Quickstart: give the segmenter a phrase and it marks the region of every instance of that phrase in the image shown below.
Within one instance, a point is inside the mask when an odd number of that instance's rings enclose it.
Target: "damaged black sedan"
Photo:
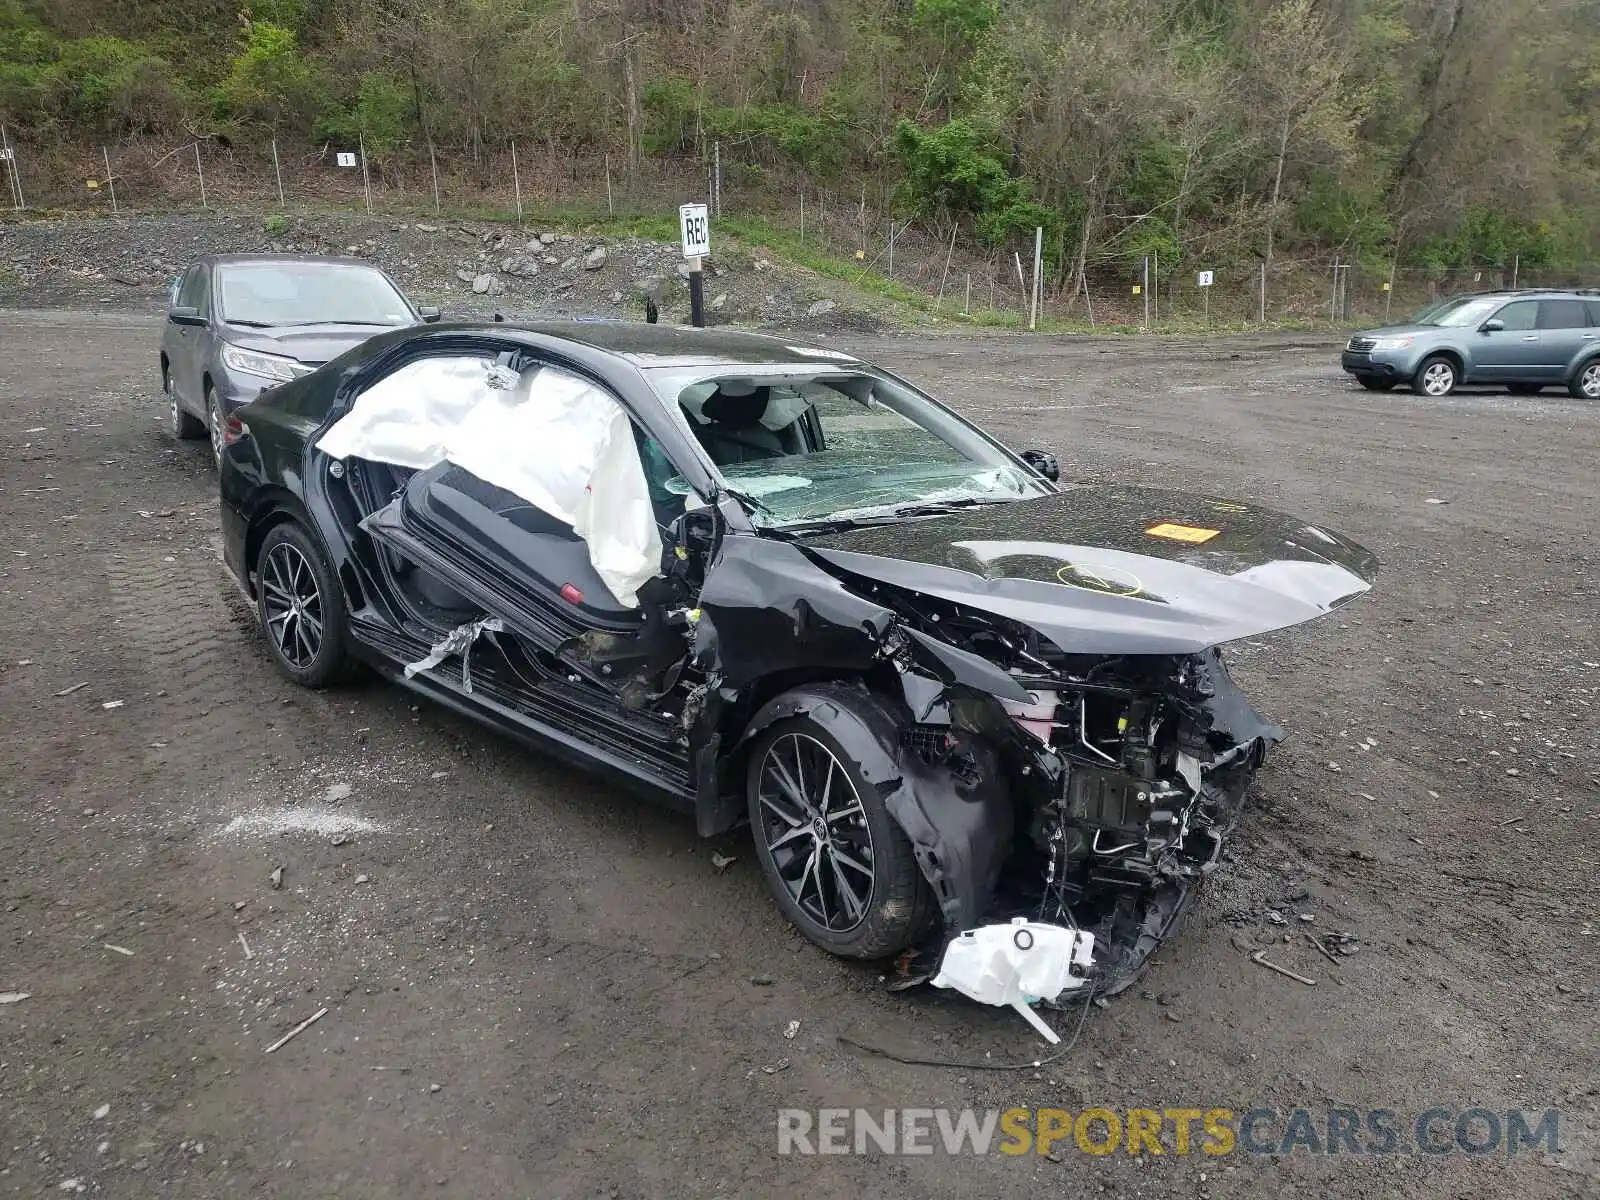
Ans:
[[[1218,860],[1253,775],[1279,734],[1231,683],[1218,645],[1316,617],[1368,590],[1377,567],[1367,551],[1315,525],[1239,503],[1132,487],[1059,481],[1051,455],[1014,452],[899,378],[846,354],[750,335],[611,322],[551,326],[428,327],[383,335],[230,415],[221,481],[226,563],[253,599],[276,667],[297,684],[325,686],[355,660],[494,727],[665,798],[711,836],[748,822],[767,883],[786,916],[814,943],[844,957],[879,958],[922,947],[933,962],[962,931],[1023,919],[1005,943],[1027,950],[1045,927],[1072,932],[1060,976],[1113,992],[1130,982]],[[944,981],[986,999],[969,969]],[[1023,980],[1028,999],[1056,990]]]

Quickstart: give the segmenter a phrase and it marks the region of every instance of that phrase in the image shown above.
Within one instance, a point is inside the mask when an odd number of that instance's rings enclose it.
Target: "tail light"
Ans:
[[[236,413],[230,413],[224,418],[223,433],[223,441],[225,445],[232,446],[249,434],[248,428]]]

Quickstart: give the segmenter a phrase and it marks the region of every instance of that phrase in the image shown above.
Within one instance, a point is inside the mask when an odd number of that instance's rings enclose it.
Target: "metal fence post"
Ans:
[[[799,194],[799,242],[803,247],[805,238],[805,196],[803,188]]]
[[[1143,310],[1142,328],[1148,332],[1150,321],[1150,256],[1145,254],[1142,261],[1141,293]]]
[[[441,210],[439,185],[436,159],[434,147],[430,135],[427,140],[430,159],[430,165],[436,216]]]
[[[523,224],[523,214],[520,190],[520,181],[515,141],[511,140],[510,145],[514,187],[514,194],[517,222],[520,230]]]
[[[20,177],[20,168],[16,149],[10,143],[6,127],[0,123],[0,151],[4,152],[0,157],[5,158],[9,165],[9,179],[14,198],[14,207],[19,210],[25,209]]]
[[[714,156],[712,202],[713,213],[718,217],[722,216],[721,194],[720,140],[716,140],[714,144]]]
[[[364,137],[358,137],[358,146],[363,182],[366,210],[370,215],[373,211],[373,207],[367,161],[364,149]]]
[[[1264,326],[1266,322],[1265,317],[1267,273],[1267,263],[1263,260],[1260,267],[1259,312],[1259,318],[1258,323]]]
[[[209,207],[207,200],[202,165],[199,140],[197,139],[193,144],[196,162],[202,208],[204,209]]]
[[[605,157],[606,194],[609,215],[614,215],[614,198],[609,153]]]
[[[280,208],[286,209],[286,202],[276,139],[274,138],[271,143],[271,148],[276,180],[280,201]]]
[[[114,182],[110,165],[108,147],[102,146],[103,159],[105,166],[106,180],[114,215],[119,212]]]

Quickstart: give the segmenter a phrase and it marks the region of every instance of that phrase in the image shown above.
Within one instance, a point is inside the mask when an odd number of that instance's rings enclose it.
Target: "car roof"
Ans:
[[[200,257],[197,261],[212,266],[245,265],[330,265],[363,266],[382,271],[378,265],[368,260],[352,256],[289,254],[213,254]]]
[[[715,364],[821,366],[825,367],[866,366],[858,357],[836,350],[806,345],[790,339],[740,331],[709,329],[618,320],[572,320],[560,322],[506,322],[481,326],[483,332],[503,335],[523,332],[573,343],[623,358],[638,367],[694,366]]]

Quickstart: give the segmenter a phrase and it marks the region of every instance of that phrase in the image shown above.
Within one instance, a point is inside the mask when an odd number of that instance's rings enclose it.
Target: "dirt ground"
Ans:
[[[933,1196],[1565,1196],[1600,1192],[1600,906],[1600,484],[1600,408],[1557,396],[1367,394],[1340,377],[1332,347],[1272,337],[1218,341],[896,337],[834,339],[904,371],[1017,444],[1054,447],[1066,471],[1209,493],[1300,513],[1367,544],[1384,564],[1374,593],[1323,621],[1231,649],[1240,684],[1291,736],[1263,771],[1232,857],[1140,985],[1090,1016],[1072,1052],[1035,1071],[907,1066],[841,1044],[840,1035],[910,1055],[1004,1064],[1036,1058],[1042,1046],[1015,1015],[930,990],[888,994],[876,969],[830,960],[782,922],[739,835],[700,844],[689,823],[494,737],[389,685],[308,694],[276,677],[218,563],[215,482],[201,443],[176,445],[162,434],[153,319],[104,313],[0,313],[0,991],[30,994],[0,1007],[0,1193],[217,1196]],[[1110,1155],[779,1157],[774,1126],[779,1107],[1013,1107],[1391,1108],[1561,1109],[1560,1152],[1388,1156]],[[1300,936],[1303,929],[1353,933],[1360,952],[1332,965]],[[1251,964],[1259,946],[1318,984],[1307,987]],[[325,1017],[271,1055],[264,1048],[323,1007]],[[713,849],[738,859],[718,874]]]

